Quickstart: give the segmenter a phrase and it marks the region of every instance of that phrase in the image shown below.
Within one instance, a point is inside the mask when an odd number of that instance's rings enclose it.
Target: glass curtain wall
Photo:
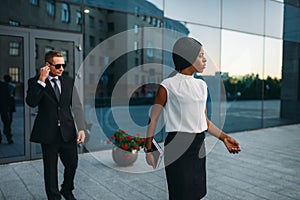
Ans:
[[[208,84],[210,96],[208,103],[209,117],[219,126],[228,132],[242,131],[298,122],[300,118],[293,111],[292,104],[298,108],[300,89],[298,82],[299,76],[299,29],[297,25],[300,13],[299,5],[293,1],[273,0],[253,0],[249,1],[231,0],[192,0],[188,2],[177,0],[101,0],[97,1],[83,0],[54,1],[50,0],[28,1],[6,1],[0,9],[0,24],[8,26],[18,26],[36,29],[40,28],[73,33],[81,33],[83,38],[83,44],[76,47],[82,50],[84,56],[82,65],[84,85],[84,100],[87,122],[92,138],[88,145],[91,150],[107,147],[111,135],[118,128],[127,130],[130,134],[145,133],[145,128],[148,122],[149,110],[160,82],[172,72],[173,66],[171,55],[171,48],[177,38],[184,36],[194,37],[202,43],[208,60],[207,69],[201,76]],[[157,132],[157,137],[162,139],[164,132],[162,123]],[[9,8],[13,8],[18,15],[14,15]],[[37,15],[40,20],[36,20]]]

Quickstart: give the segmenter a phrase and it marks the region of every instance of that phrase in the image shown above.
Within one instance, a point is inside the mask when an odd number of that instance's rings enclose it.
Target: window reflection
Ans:
[[[255,35],[254,35],[224,30],[222,31],[221,58],[221,64],[222,62],[221,71],[223,72],[227,72],[231,75],[237,76],[241,76],[249,74],[257,74],[262,78],[263,64],[263,38]]]
[[[68,23],[70,19],[69,14],[70,16],[69,5],[66,3],[62,3],[62,9],[61,18],[62,22],[64,22]]]
[[[76,11],[76,24],[81,25],[82,23],[82,15],[81,11]]]
[[[4,49],[0,56],[0,77],[1,85],[0,94],[1,92],[0,99],[1,103],[0,108],[1,113],[0,126],[0,163],[6,159],[4,158],[10,158],[24,156],[25,154],[25,140],[24,121],[25,121],[24,110],[24,41],[23,37],[6,35],[2,33],[0,36],[0,43]],[[7,88],[7,90],[2,89]],[[10,93],[5,93],[7,91]]]
[[[232,0],[225,0],[227,1],[223,1],[222,16],[222,25],[224,28],[238,30],[245,32],[260,34],[262,35],[264,32],[264,20],[264,1],[258,0],[254,0],[249,3],[248,1]]]
[[[267,38],[269,37],[265,38],[265,58],[264,69],[264,78],[265,80],[268,76],[274,78],[281,79],[282,61],[282,55],[283,57],[282,50],[283,46],[282,45],[282,40],[271,38]]]
[[[47,12],[49,15],[54,17],[55,15],[55,4],[54,0],[47,0],[47,6],[46,4],[47,10]]]
[[[218,27],[220,27],[221,23],[221,18],[220,14],[221,8],[221,0],[209,0],[211,1],[203,0],[189,0],[188,3],[184,1],[178,0],[165,0],[165,16],[169,18],[184,21],[203,24]]]
[[[266,18],[265,31],[267,36],[271,36],[279,38],[282,38],[283,30],[283,11],[284,5],[281,3],[276,2],[272,1],[268,0],[270,1],[266,1]]]
[[[290,41],[296,41],[300,42],[300,25],[299,19],[300,13],[300,9],[297,8],[293,6],[285,5],[284,18],[284,39]]]
[[[264,101],[263,114],[263,123],[264,127],[267,127],[277,125],[279,121],[283,121],[280,116],[280,110],[281,104],[280,100],[281,96],[281,86],[282,82],[281,78],[282,62],[282,40],[271,38],[265,38],[265,56],[264,71],[264,75],[263,96]]]
[[[221,51],[221,67],[227,99],[227,107],[226,119],[224,129],[228,131],[236,131],[257,128],[261,128],[262,124],[262,87],[263,83],[262,79],[263,71],[263,38],[255,35],[223,30],[222,32]]]
[[[19,56],[20,54],[20,48],[21,46],[19,42],[13,41],[9,43],[9,55],[12,56]]]

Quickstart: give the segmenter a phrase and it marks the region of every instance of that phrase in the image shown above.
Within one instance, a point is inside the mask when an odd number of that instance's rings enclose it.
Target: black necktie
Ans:
[[[56,97],[59,102],[60,99],[60,92],[56,81],[58,80],[54,78],[51,79],[51,80],[54,84],[54,90]]]

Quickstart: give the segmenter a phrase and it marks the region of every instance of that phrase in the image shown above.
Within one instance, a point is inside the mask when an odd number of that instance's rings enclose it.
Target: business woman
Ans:
[[[53,50],[45,53],[45,66],[40,69],[39,75],[28,80],[28,89],[26,99],[26,103],[31,107],[38,107],[38,112],[35,120],[30,138],[31,142],[41,143],[43,156],[44,174],[45,187],[48,200],[61,199],[61,195],[66,199],[75,199],[72,191],[74,188],[74,179],[78,161],[77,144],[85,141],[85,123],[83,111],[75,88],[73,88],[74,82],[70,77],[62,76],[65,67],[66,67],[63,55],[59,51]],[[57,168],[58,160],[59,156],[64,168],[64,179],[60,191],[58,188]],[[78,130],[78,135],[76,133],[75,123],[73,117],[73,113]]]
[[[206,67],[206,58],[201,44],[195,39],[188,37],[183,37],[176,41],[172,54],[175,67],[178,73],[171,77],[165,79],[159,87],[151,113],[150,120],[147,131],[147,139],[145,148],[147,161],[149,165],[156,166],[152,152],[151,145],[156,126],[160,114],[164,109],[165,128],[168,133],[165,141],[164,162],[170,200],[198,200],[202,198],[206,195],[206,167],[204,138],[205,140],[204,130],[218,138],[223,142],[230,153],[238,153],[241,147],[237,141],[216,127],[207,117],[206,112],[207,86],[204,81],[193,77],[195,72],[202,73]]]

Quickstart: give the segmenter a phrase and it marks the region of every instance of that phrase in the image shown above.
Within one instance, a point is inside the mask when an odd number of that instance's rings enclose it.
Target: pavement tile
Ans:
[[[300,136],[298,133],[300,128],[300,124],[248,131],[231,134],[242,144],[242,152],[237,155],[230,155],[221,142],[216,142],[208,152],[207,159],[207,178],[208,192],[204,200],[227,200],[231,199],[254,200],[298,200],[300,196]],[[145,173],[134,173],[136,168],[143,167],[144,170],[148,168],[140,163],[136,163],[125,172],[126,168],[116,167],[111,160],[111,154],[107,153],[106,158],[110,163],[106,165],[99,161],[98,152],[91,154],[87,153],[79,155],[79,164],[75,180],[75,188],[74,193],[78,200],[126,200],[130,199],[149,200],[167,200],[168,196],[166,179],[164,170],[162,169]],[[42,160],[36,160],[4,165],[0,165],[0,200],[28,200],[35,199],[42,200],[46,198],[43,181],[43,167]],[[63,180],[63,166],[59,161],[59,181]],[[143,162],[143,153],[139,157],[140,161]],[[101,157],[103,151],[100,151]]]
[[[282,195],[282,194],[276,192],[272,192],[261,187],[256,186],[254,187],[249,189],[250,192],[254,194],[257,194],[257,196],[267,199],[272,200],[288,200],[297,199],[295,198],[291,198],[287,195],[286,194]]]

